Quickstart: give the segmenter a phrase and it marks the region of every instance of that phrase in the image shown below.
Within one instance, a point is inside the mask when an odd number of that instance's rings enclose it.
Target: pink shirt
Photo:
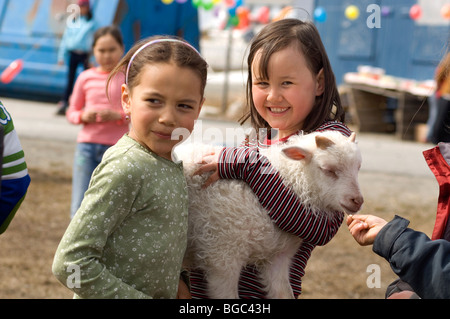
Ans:
[[[126,120],[121,104],[121,85],[125,82],[123,73],[119,73],[114,77],[110,83],[109,92],[109,100],[106,94],[106,84],[109,73],[100,71],[96,68],[92,68],[82,72],[77,78],[70,101],[70,105],[66,113],[67,119],[73,124],[83,124],[83,128],[79,133],[77,139],[77,143],[91,143],[109,145],[114,145],[123,135],[129,131],[129,124]],[[81,118],[81,114],[86,110],[100,110],[103,109],[112,109],[122,114],[122,120],[99,123],[82,123]]]

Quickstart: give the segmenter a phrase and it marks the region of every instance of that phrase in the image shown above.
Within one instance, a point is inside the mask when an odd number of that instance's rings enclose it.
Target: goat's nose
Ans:
[[[364,200],[362,196],[358,196],[352,199],[353,203],[359,206],[361,206],[364,202]]]

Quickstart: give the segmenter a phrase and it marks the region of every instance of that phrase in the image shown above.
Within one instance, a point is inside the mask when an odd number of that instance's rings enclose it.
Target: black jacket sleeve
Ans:
[[[373,247],[373,251],[387,260],[395,273],[404,281],[408,283],[421,298],[429,299],[442,298],[450,298],[450,242],[443,240],[432,240],[423,233],[407,228],[409,221],[396,215],[393,220],[383,227],[376,237]]]

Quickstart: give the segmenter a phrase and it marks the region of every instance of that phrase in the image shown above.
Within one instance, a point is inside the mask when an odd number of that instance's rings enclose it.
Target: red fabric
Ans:
[[[435,176],[439,185],[439,193],[437,211],[436,220],[432,235],[432,240],[438,239],[442,239],[449,216],[450,212],[450,167],[444,158],[438,146],[437,146],[429,150],[424,151],[423,154],[428,165]]]

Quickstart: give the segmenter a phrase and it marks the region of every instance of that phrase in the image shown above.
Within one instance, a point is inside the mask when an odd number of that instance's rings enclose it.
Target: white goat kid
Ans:
[[[208,283],[208,294],[210,298],[229,299],[238,298],[238,284],[241,270],[244,266],[254,264],[258,269],[268,298],[293,298],[293,294],[289,281],[289,273],[293,258],[303,239],[283,231],[275,225],[250,188],[245,182],[238,180],[220,180],[205,189],[201,188],[207,176],[192,176],[200,164],[195,164],[201,155],[211,151],[211,146],[191,145],[181,146],[177,153],[183,162],[189,190],[189,217],[188,246],[184,263],[193,268],[200,268],[205,272]],[[260,153],[266,156],[283,179],[285,184],[293,190],[303,204],[308,205],[315,214],[333,214],[339,212],[356,213],[361,207],[363,201],[358,182],[358,173],[361,163],[361,156],[355,141],[354,132],[349,139],[336,131],[325,132],[291,137],[287,143],[274,146],[266,150],[261,149]],[[221,151],[221,146],[215,151]]]

